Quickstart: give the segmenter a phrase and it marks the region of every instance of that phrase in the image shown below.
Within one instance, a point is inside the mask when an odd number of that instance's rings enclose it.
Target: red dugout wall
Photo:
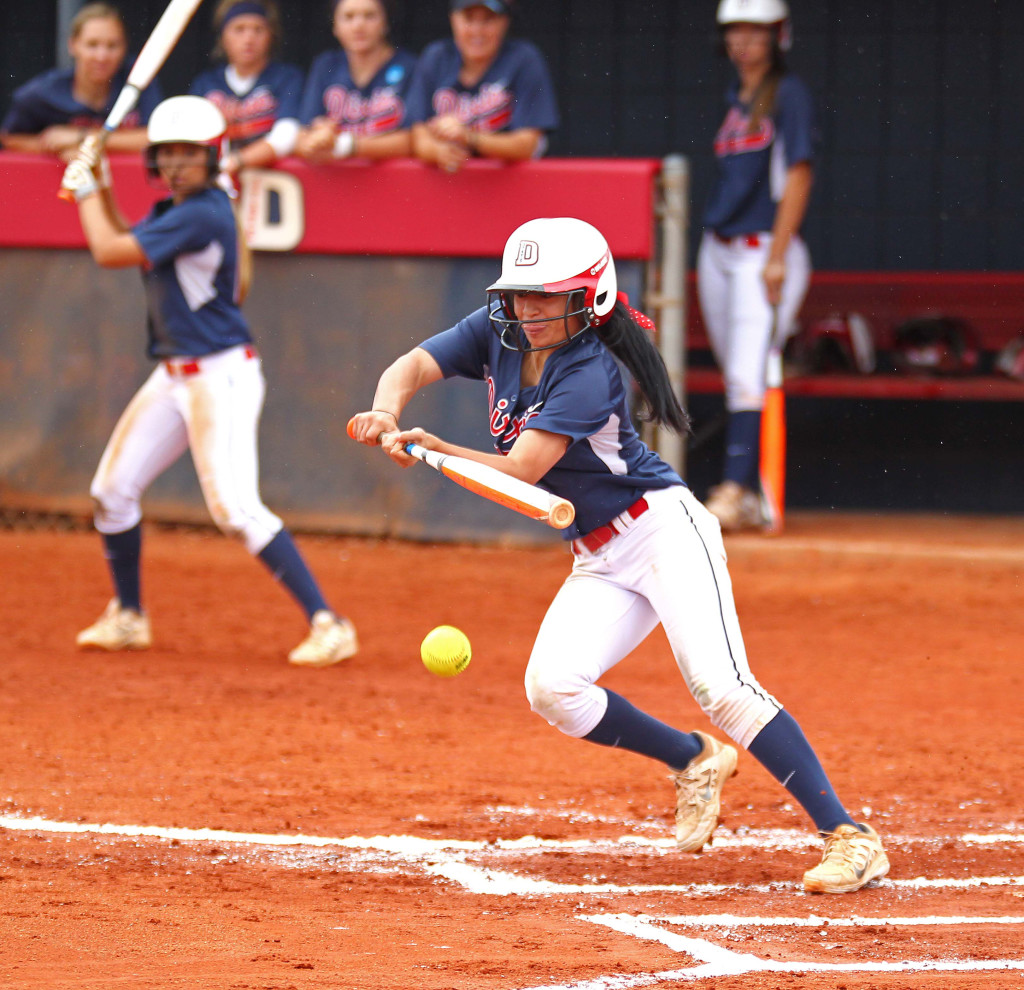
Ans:
[[[655,212],[660,162],[645,160],[551,160],[506,167],[476,161],[453,177],[410,161],[317,168],[286,161],[281,172],[298,180],[303,206],[302,236],[294,251],[256,253],[255,284],[245,307],[264,360],[268,391],[261,432],[263,496],[292,526],[432,539],[509,538],[519,542],[552,539],[553,532],[471,495],[426,470],[401,471],[344,435],[348,416],[369,404],[378,372],[398,354],[483,303],[483,288],[494,278],[504,241],[517,224],[539,215],[576,215],[602,228],[616,254],[622,287],[638,298],[656,241]],[[0,508],[88,513],[88,483],[116,417],[151,367],[144,355],[144,304],[137,272],[100,270],[88,256],[74,209],[55,198],[62,168],[50,159],[0,154]],[[433,428],[456,441],[486,447],[483,386],[460,382],[436,388],[415,399],[403,421]],[[154,485],[145,505],[150,518],[206,519],[191,464],[178,464]],[[142,215],[159,193],[147,185],[139,160],[132,155],[112,162],[121,208],[130,219]],[[271,227],[294,206],[287,197],[264,196]]]

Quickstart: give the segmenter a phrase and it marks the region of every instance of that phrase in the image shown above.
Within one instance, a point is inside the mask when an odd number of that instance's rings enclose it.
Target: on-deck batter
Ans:
[[[736,768],[737,750],[702,732],[683,733],[636,709],[623,697],[597,685],[599,679],[662,624],[686,684],[710,720],[760,761],[787,789],[826,835],[825,858],[803,876],[807,890],[837,892],[856,890],[887,872],[889,863],[875,831],[855,824],[838,800],[818,759],[795,721],[750,672],[735,609],[720,527],[672,469],[643,443],[632,425],[627,393],[615,357],[632,373],[652,419],[680,432],[688,423],[648,332],[653,324],[618,295],[614,262],[604,236],[581,219],[557,218],[532,220],[514,231],[505,247],[500,278],[489,289],[488,304],[396,360],[380,377],[371,410],[353,417],[352,435],[369,445],[379,442],[399,464],[416,463],[402,450],[406,441],[475,460],[573,501],[576,522],[564,531],[575,555],[572,571],[546,612],[526,672],[526,690],[533,710],[570,736],[630,750],[661,761],[671,769],[677,791],[676,838],[681,850],[700,851],[717,825],[722,788]],[[424,386],[452,376],[486,381],[489,395],[488,423],[497,454],[452,445],[420,428],[400,431],[397,420],[408,401]]]
[[[760,423],[766,388],[766,362],[775,318],[780,341],[792,333],[796,316],[808,288],[811,268],[807,247],[799,235],[811,189],[814,130],[812,97],[804,84],[786,70],[782,52],[789,46],[789,12],[785,0],[721,0],[717,13],[723,49],[738,73],[738,82],[728,91],[728,112],[714,142],[719,174],[704,215],[705,230],[697,257],[697,290],[709,340],[724,377],[727,418],[722,482],[712,490],[705,504],[727,531],[756,527],[762,522],[758,494]]]
[[[96,529],[101,533],[116,595],[98,621],[78,635],[78,646],[111,650],[143,649],[152,645],[149,619],[142,611],[140,590],[141,496],[153,480],[190,448],[206,505],[220,530],[240,538],[303,607],[311,624],[309,636],[288,655],[291,663],[323,667],[355,654],[357,647],[354,625],[332,613],[286,528],[259,498],[257,432],[265,391],[261,364],[240,306],[239,263],[240,244],[231,201],[215,181],[226,120],[214,104],[199,96],[180,96],[161,102],[153,112],[148,126],[147,170],[169,187],[170,197],[156,204],[149,215],[131,229],[121,217],[104,175],[110,174],[94,150],[81,150],[65,171],[64,187],[74,193],[91,254],[100,265],[112,268],[141,266],[149,309],[149,355],[159,363],[118,420],[91,485]]]

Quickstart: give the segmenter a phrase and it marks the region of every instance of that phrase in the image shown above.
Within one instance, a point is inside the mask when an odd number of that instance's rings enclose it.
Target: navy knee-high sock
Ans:
[[[608,700],[606,713],[596,727],[583,738],[602,745],[626,749],[659,760],[673,769],[682,769],[703,749],[703,743],[697,736],[677,730],[637,709],[620,695],[605,689]]]
[[[757,410],[744,410],[730,413],[727,421],[725,440],[725,455],[723,469],[723,480],[732,481],[748,489],[754,490],[758,487],[761,413]]]
[[[259,559],[266,565],[274,578],[282,583],[303,608],[310,619],[315,612],[329,608],[316,581],[287,530],[282,529],[258,555]]]
[[[789,792],[801,804],[821,832],[833,832],[840,824],[855,824],[839,801],[818,758],[797,722],[785,710],[781,710],[755,738],[747,749]]]
[[[140,566],[141,550],[141,523],[128,530],[114,534],[101,534],[105,553],[116,594],[122,608],[141,612]]]

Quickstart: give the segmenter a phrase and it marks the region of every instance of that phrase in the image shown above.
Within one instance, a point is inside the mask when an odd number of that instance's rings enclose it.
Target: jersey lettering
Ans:
[[[717,157],[763,151],[770,146],[775,136],[775,128],[771,119],[765,116],[761,119],[758,129],[751,133],[750,128],[750,117],[737,107],[732,107],[727,114],[725,119],[715,138],[714,151]]]
[[[493,132],[507,127],[512,115],[514,100],[513,94],[509,92],[504,83],[484,85],[476,95],[462,93],[450,88],[439,89],[433,96],[433,107],[436,115],[455,115],[462,123],[473,123],[481,130]]]
[[[389,132],[401,126],[405,111],[404,102],[391,87],[374,90],[369,97],[363,97],[360,91],[333,84],[324,91],[323,100],[327,116],[341,126],[360,134],[376,134]]]
[[[495,439],[495,449],[502,453],[507,453],[531,420],[539,414],[544,404],[542,400],[528,407],[518,416],[510,415],[507,411],[511,403],[505,398],[495,401],[495,389],[493,377],[487,377],[488,401],[490,410],[489,427],[491,434]]]
[[[238,141],[254,135],[267,133],[272,127],[277,116],[278,102],[272,91],[264,87],[260,87],[242,99],[219,90],[208,92],[205,96],[222,111],[227,123],[227,137],[231,140]]]

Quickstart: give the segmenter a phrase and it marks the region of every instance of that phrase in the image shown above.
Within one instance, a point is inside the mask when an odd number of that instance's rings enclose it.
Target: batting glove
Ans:
[[[68,165],[65,170],[61,185],[63,189],[70,191],[74,196],[76,202],[80,202],[88,196],[98,192],[99,187],[97,179],[91,168],[87,163],[76,156]]]
[[[83,161],[92,169],[96,169],[100,161],[102,154],[102,149],[100,141],[100,133],[91,134],[82,141],[77,150],[75,158]]]

